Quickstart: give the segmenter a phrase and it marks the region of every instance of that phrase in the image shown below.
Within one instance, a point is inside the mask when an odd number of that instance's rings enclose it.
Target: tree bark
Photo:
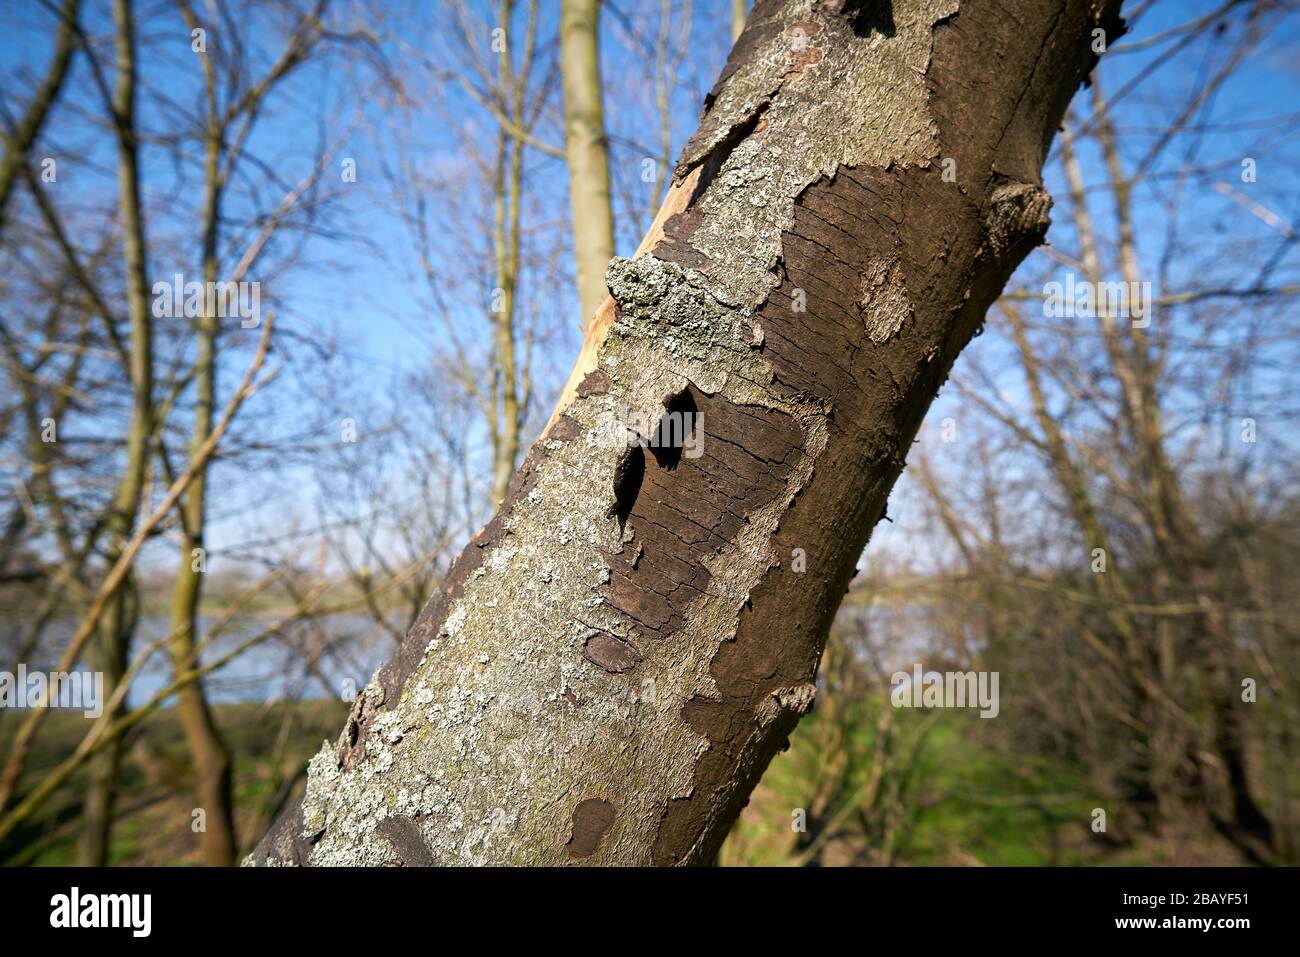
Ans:
[[[607,296],[603,279],[606,267],[614,254],[613,223],[610,197],[608,147],[603,115],[598,37],[599,0],[563,0],[560,27],[565,115],[565,152],[570,181],[572,231],[579,300],[584,330]]]
[[[280,864],[697,864],[711,861],[754,784],[814,698],[817,666],[827,630],[928,405],[1015,265],[1044,237],[1049,199],[1039,182],[1044,155],[1070,98],[1094,62],[1092,30],[1121,33],[1117,0],[895,0],[768,0],[755,5],[676,169],[669,196],[635,259],[614,259],[607,272],[609,291],[549,427],[529,453],[497,515],[468,545],[398,652],[359,696],[341,737],[312,758],[304,797],[271,828],[250,861]],[[626,423],[651,447],[620,441]],[[685,438],[662,439],[690,416]]]

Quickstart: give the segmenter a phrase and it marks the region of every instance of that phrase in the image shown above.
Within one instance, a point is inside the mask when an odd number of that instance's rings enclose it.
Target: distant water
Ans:
[[[282,636],[270,636],[202,679],[211,702],[271,701],[289,699],[350,698],[397,649],[390,635],[366,615],[341,615],[293,626]],[[864,638],[873,651],[866,654],[874,668],[910,670],[915,662],[926,662],[937,637],[924,606],[849,606],[841,610],[837,626],[846,631],[850,648],[865,654]],[[127,698],[130,706],[142,704],[171,680],[171,665],[164,648],[156,650],[134,680]],[[274,617],[235,624],[202,652],[201,661],[209,664],[241,642],[273,625]],[[50,669],[75,629],[72,621],[49,626],[40,653],[26,663],[29,670]],[[0,669],[11,669],[22,626],[0,620]],[[166,635],[170,622],[158,616],[140,622],[132,652],[138,655],[150,642]],[[213,621],[202,621],[201,634]]]
[[[249,648],[202,679],[211,702],[267,701],[286,699],[342,697],[349,688],[359,690],[396,649],[391,636],[367,616],[343,615],[296,625]],[[164,646],[156,649],[133,680],[128,696],[129,706],[140,706],[171,681],[171,665]],[[239,644],[274,624],[274,618],[232,624],[205,649],[199,659],[205,664],[215,661]],[[26,662],[29,671],[50,669],[74,631],[75,622],[56,622],[48,628],[39,652]],[[160,616],[141,620],[133,646],[133,655],[141,654],[147,645],[168,634],[169,622]],[[0,669],[11,670],[22,626],[0,621]],[[204,620],[199,631],[203,634],[213,621]]]

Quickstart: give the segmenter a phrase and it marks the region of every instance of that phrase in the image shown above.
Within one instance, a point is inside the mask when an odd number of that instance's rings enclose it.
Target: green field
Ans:
[[[152,714],[129,740],[124,758],[110,860],[113,865],[199,865],[198,843],[191,828],[193,804],[186,786],[186,755],[179,725],[171,709]],[[237,832],[246,849],[266,826],[278,795],[291,786],[309,756],[319,748],[323,738],[335,739],[350,707],[342,701],[322,700],[287,704],[240,703],[214,706],[214,715],[234,758],[233,782]],[[47,804],[40,816],[26,823],[0,847],[0,862],[7,864],[65,865],[74,863],[82,793],[87,773],[84,767]],[[89,723],[75,714],[53,712],[41,729],[24,782],[28,787],[74,750]],[[17,716],[5,715],[0,723],[0,740],[5,737],[5,723],[17,724]]]
[[[1182,835],[1164,842],[1147,840],[1116,847],[1091,832],[1092,797],[1080,768],[1009,754],[974,712],[894,710],[882,745],[880,700],[873,698],[855,705],[838,748],[825,747],[833,718],[815,710],[792,736],[789,749],[775,758],[725,846],[718,862],[724,865],[956,865],[1235,864],[1237,857],[1213,835]],[[339,700],[295,703],[217,705],[213,711],[235,757],[234,782],[238,832],[246,852],[323,738],[334,740],[349,707]],[[111,858],[114,865],[198,865],[181,732],[171,711],[159,711],[147,720],[127,744]],[[74,863],[84,769],[0,848],[0,861],[7,865]],[[88,723],[73,714],[53,713],[41,731],[24,784],[28,787],[75,748]],[[800,808],[809,817],[806,831],[793,828]]]

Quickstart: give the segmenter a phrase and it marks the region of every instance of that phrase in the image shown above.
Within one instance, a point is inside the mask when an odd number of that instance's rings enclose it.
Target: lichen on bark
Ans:
[[[702,128],[689,142],[678,165],[679,178],[697,165],[721,159],[721,166],[693,210],[689,244],[706,264],[710,291],[721,300],[751,308],[760,304],[776,283],[775,271],[797,198],[811,184],[845,166],[926,165],[938,155],[938,131],[928,106],[926,71],[930,61],[933,26],[957,12],[958,0],[933,0],[895,5],[894,35],[855,36],[851,24],[838,16],[814,19],[816,0],[801,0],[758,22],[765,39],[716,89]],[[732,138],[757,120],[759,127],[733,146]]]
[[[643,835],[663,813],[661,794],[690,792],[695,755],[708,746],[680,717],[682,702],[716,693],[707,667],[717,646],[734,632],[735,615],[760,569],[770,562],[764,542],[808,472],[807,464],[791,473],[783,495],[757,513],[729,548],[705,558],[712,571],[713,593],[699,598],[699,614],[668,643],[647,637],[637,623],[601,596],[610,574],[608,554],[623,549],[625,536],[607,515],[618,448],[603,447],[597,437],[610,435],[609,419],[625,408],[653,408],[687,384],[739,404],[765,403],[805,422],[807,434],[817,433],[809,414],[762,390],[765,375],[744,316],[712,299],[679,267],[649,259],[613,262],[608,282],[620,303],[620,321],[600,353],[609,390],[578,400],[565,413],[578,432],[569,442],[544,442],[529,491],[513,504],[488,557],[469,577],[396,701],[387,701],[377,679],[365,687],[355,712],[377,712],[353,743],[349,732],[311,761],[300,832],[311,864],[401,864],[399,850],[382,835],[385,819],[414,820],[434,861],[474,865],[491,861],[565,862],[573,809],[584,799],[605,799],[616,811],[597,856],[624,863],[649,862]],[[584,650],[594,630],[638,650],[635,667],[601,668]],[[341,755],[361,748],[363,756],[347,767]]]
[[[612,260],[606,277],[612,300],[563,406],[530,452],[495,518],[469,544],[395,659],[367,685],[337,743],[323,747],[310,765],[306,792],[252,855],[255,864],[703,863],[712,857],[758,775],[814,699],[816,667],[827,628],[931,398],[1013,266],[1042,235],[1048,198],[1035,181],[1049,134],[1091,61],[1087,30],[1115,14],[1112,0],[1026,0],[1017,8],[936,0],[894,2],[886,13],[854,0],[764,0],[756,6],[679,164],[663,233],[638,257]],[[629,420],[652,421],[675,407],[698,413],[699,458],[664,457]],[[1023,33],[1060,54],[1054,61],[1015,48]],[[936,170],[940,154],[957,156],[960,182],[946,182]],[[806,574],[788,562],[793,546],[808,552]]]

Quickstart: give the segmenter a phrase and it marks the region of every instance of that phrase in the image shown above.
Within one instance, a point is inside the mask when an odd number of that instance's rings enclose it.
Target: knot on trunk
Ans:
[[[814,684],[805,682],[797,685],[773,689],[758,707],[758,718],[760,725],[765,727],[783,717],[801,717],[811,710],[816,696],[816,688]]]
[[[1052,204],[1051,196],[1042,186],[1007,180],[994,188],[985,219],[987,234],[986,245],[996,257],[1001,258],[1013,253],[1025,243],[1035,246],[1041,242],[1050,224],[1049,212]]]

